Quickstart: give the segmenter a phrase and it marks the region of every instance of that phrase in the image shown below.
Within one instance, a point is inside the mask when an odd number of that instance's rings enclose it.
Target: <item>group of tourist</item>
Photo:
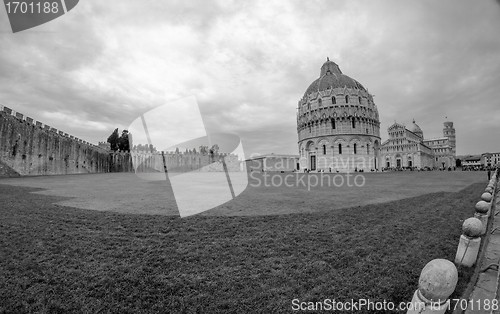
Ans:
[[[385,167],[381,169],[382,172],[397,171],[418,171],[416,172],[425,171],[456,171],[458,167],[426,167],[419,168],[421,167]],[[490,172],[495,170],[496,168],[492,166],[485,166],[487,167],[481,166],[482,167],[476,166],[462,166],[461,169],[463,171],[486,171]],[[321,173],[329,172],[332,173],[339,173],[339,170],[330,167],[328,170],[324,169],[313,170],[305,168],[299,172],[310,173],[311,171]],[[353,172],[364,172],[364,169],[359,169],[355,168]],[[379,169],[371,169],[370,172],[379,172]],[[293,170],[293,172],[298,172],[298,170]]]
[[[482,165],[478,166],[466,165],[468,166],[462,166],[462,171],[491,171],[495,169],[495,167],[491,166],[486,166]]]
[[[382,172],[393,171],[418,171],[416,172],[425,171],[437,171],[435,170],[444,171],[456,171],[456,167],[430,167],[426,166],[421,168],[419,167],[388,167],[382,168]]]

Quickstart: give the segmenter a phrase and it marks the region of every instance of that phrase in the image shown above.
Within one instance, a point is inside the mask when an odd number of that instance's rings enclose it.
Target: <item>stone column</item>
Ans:
[[[332,169],[330,170],[333,172],[335,171],[333,170],[337,167],[335,161],[335,152],[334,154],[335,145],[332,145],[330,146],[331,150],[331,160],[327,166]]]
[[[349,172],[351,171],[351,168],[353,172],[354,170],[354,164],[353,160],[354,160],[353,148],[353,144],[351,143],[347,143],[346,146],[346,150],[347,158],[349,162],[347,163]]]

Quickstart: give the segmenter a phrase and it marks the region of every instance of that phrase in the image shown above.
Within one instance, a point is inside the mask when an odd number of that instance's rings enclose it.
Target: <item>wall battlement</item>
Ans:
[[[30,124],[33,124],[38,127],[46,129],[65,137],[68,137],[86,145],[87,145],[99,148],[100,147],[91,143],[80,139],[71,135],[70,135],[50,126],[39,121],[37,121],[28,116],[25,115],[19,112],[15,111],[8,107],[4,106],[0,104],[0,112],[13,116],[22,121],[24,121]]]

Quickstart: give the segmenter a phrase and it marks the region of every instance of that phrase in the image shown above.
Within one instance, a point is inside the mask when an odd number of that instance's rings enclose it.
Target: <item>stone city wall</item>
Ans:
[[[137,163],[137,172],[163,172],[163,155],[166,162],[168,171],[177,172],[200,171],[224,171],[223,167],[222,158],[226,161],[226,165],[229,171],[240,171],[240,163],[236,155],[220,153],[214,154],[190,152],[183,153],[175,152],[150,152],[133,150],[132,152],[114,152],[82,140],[22,114],[0,104],[0,177],[74,174],[87,173],[120,172],[134,172],[134,162]]]
[[[224,159],[228,172],[237,172],[241,171],[240,162],[237,155],[225,153],[218,153],[214,154],[195,152],[187,152],[183,153],[177,152],[149,152],[133,150],[132,149],[131,154],[132,163],[137,167],[136,172],[163,172],[164,167],[163,160],[164,158],[168,172],[189,172],[193,171],[202,172],[220,172],[224,171],[222,159]]]
[[[109,153],[92,144],[42,123],[4,106],[0,106],[0,176],[52,175],[86,173],[108,172],[110,167],[110,161]]]

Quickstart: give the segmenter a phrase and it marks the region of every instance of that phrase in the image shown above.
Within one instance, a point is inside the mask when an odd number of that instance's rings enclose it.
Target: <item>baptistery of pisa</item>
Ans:
[[[297,114],[297,128],[301,170],[333,172],[352,172],[357,170],[369,171],[379,168],[378,160],[380,151],[380,125],[378,111],[372,96],[364,86],[351,77],[344,75],[337,64],[328,60],[322,65],[319,78],[312,82],[298,103]]]

